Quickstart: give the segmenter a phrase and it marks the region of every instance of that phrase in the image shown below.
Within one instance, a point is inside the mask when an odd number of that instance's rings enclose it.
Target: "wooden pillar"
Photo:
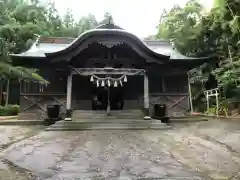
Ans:
[[[144,115],[144,119],[151,119],[151,117],[149,115],[149,82],[147,73],[145,71],[144,78],[144,109],[145,113]]]
[[[207,104],[207,113],[209,114],[210,105],[209,104],[209,100],[208,91],[206,96]]]
[[[191,87],[191,83],[190,78],[188,73],[188,85],[189,95],[190,109],[192,115],[193,113],[193,107],[192,96]]]
[[[218,95],[219,97],[218,90],[215,90],[216,104],[216,114],[218,118],[219,114],[219,102]]]
[[[71,121],[72,119],[72,111],[71,107],[72,95],[72,72],[70,72],[69,76],[68,74],[67,85],[67,98],[66,102],[67,100],[66,105],[66,114],[65,121]]]

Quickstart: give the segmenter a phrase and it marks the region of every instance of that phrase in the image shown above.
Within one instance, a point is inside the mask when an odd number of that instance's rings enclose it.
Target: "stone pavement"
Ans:
[[[0,126],[0,150],[2,151],[9,146],[19,141],[30,137],[34,135],[43,128],[41,127],[36,126],[32,127],[28,126],[27,127],[21,126]],[[14,166],[12,163],[7,161],[6,159],[0,158],[0,179],[3,180],[14,180],[12,179],[25,180],[29,179],[34,176],[30,173],[26,170],[19,167]]]
[[[157,132],[141,131],[132,131],[122,131],[95,131],[55,133],[57,132],[45,132],[26,140],[22,141],[5,151],[5,157],[19,166],[28,169],[43,179],[71,179],[75,178],[84,179],[96,179],[105,178],[103,179],[128,178],[132,179],[139,178],[155,178],[174,179],[178,178],[187,179],[204,179],[202,175],[185,166],[172,157],[170,152],[167,151],[162,142],[157,144],[154,139],[147,135],[152,132],[154,136],[162,133]]]
[[[209,121],[188,125],[177,126],[171,130],[149,131],[151,130],[139,131],[122,130],[110,131],[89,131],[67,132],[41,132],[36,135],[13,144],[7,148],[2,153],[2,157],[13,164],[17,167],[28,170],[43,180],[75,179],[137,179],[150,178],[176,180],[215,179],[219,180],[231,179],[240,180],[240,147],[239,143],[240,135],[240,122]]]

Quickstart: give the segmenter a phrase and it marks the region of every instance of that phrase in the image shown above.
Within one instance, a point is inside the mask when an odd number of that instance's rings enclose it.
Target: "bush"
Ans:
[[[19,112],[19,105],[8,105],[6,106],[0,106],[0,116],[14,116],[18,114]]]

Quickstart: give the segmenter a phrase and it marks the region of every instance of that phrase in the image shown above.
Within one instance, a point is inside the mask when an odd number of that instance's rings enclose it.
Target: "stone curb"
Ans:
[[[0,120],[6,120],[17,119],[19,117],[17,116],[0,116]]]
[[[207,121],[209,120],[206,118],[202,118],[192,117],[194,118],[189,118],[183,119],[185,118],[179,119],[181,118],[176,119],[172,119],[170,118],[169,122],[172,123],[182,123],[180,122],[185,123],[187,122],[188,123],[202,122]]]
[[[207,117],[199,116],[191,115],[187,115],[189,116],[172,117],[169,118],[169,122],[172,123],[193,123],[197,122],[208,121],[208,118]]]
[[[223,116],[209,115],[199,114],[201,115],[194,115],[192,116],[201,117],[210,118],[224,120],[240,120],[240,117],[227,116],[229,117]]]
[[[44,121],[36,120],[2,120],[1,122],[0,120],[0,125],[44,125]]]

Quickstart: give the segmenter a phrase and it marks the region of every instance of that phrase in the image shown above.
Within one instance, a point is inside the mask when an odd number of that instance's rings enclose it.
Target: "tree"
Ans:
[[[94,28],[98,26],[98,23],[94,15],[90,14],[88,14],[88,15],[81,18],[76,25],[78,29],[78,34],[80,34],[86,31]]]
[[[109,24],[114,24],[114,20],[112,15],[111,12],[105,12],[103,20],[99,22],[101,23],[98,24],[106,24],[111,23]]]
[[[41,36],[74,37],[78,37],[82,33],[95,27],[100,24],[96,19],[94,15],[90,14],[81,18],[79,21],[76,21],[70,9],[67,10],[65,14],[61,19],[61,17],[55,6],[54,1],[50,1],[45,5],[41,4],[39,0],[2,0],[0,3],[0,78],[4,79],[15,78],[29,80],[36,80],[45,83],[47,82],[37,74],[37,70],[29,69],[21,67],[13,67],[11,64],[11,60],[8,55],[11,53],[19,53],[24,51],[28,49],[36,39],[36,34]],[[103,22],[109,22],[109,19],[113,19],[111,13],[105,13]]]
[[[39,81],[43,83],[47,83],[42,77],[37,74],[35,70],[19,67],[15,67],[11,66],[10,61],[8,54],[14,52],[19,52],[19,46],[22,46],[22,50],[26,48],[25,44],[22,42],[33,36],[30,32],[39,30],[37,26],[33,22],[37,16],[41,17],[36,14],[35,8],[29,5],[29,6],[23,1],[14,0],[10,1],[5,0],[0,2],[0,6],[1,10],[0,17],[1,21],[0,22],[0,73],[1,79],[8,79],[13,78],[26,79],[30,80],[31,79]],[[22,24],[25,18],[29,23]],[[25,14],[22,12],[27,12]]]
[[[183,8],[176,6],[169,11],[164,13],[159,24],[159,30],[157,36],[158,38],[162,37],[166,39],[174,40],[174,42],[177,47],[183,54],[198,57],[214,55],[219,59],[218,66],[212,67],[208,64],[198,69],[193,70],[200,76],[200,79],[204,79],[209,76],[210,72],[214,70],[212,73],[218,81],[218,85],[224,89],[226,99],[234,99],[233,102],[239,102],[240,99],[239,89],[240,52],[239,54],[240,34],[240,15],[239,11],[240,7],[240,2],[237,0],[215,0],[213,9],[207,14],[203,14],[202,8],[200,4],[193,0],[191,0]]]

